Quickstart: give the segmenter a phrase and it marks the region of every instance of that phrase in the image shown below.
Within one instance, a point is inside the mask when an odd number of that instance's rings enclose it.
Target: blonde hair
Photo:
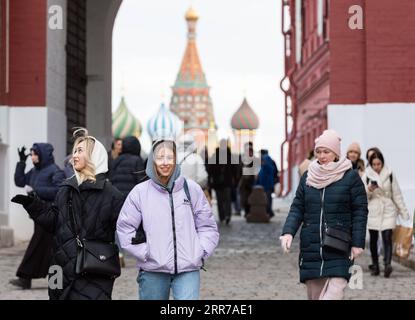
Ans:
[[[74,154],[77,146],[81,143],[85,141],[85,156],[86,166],[80,171],[75,170],[79,178],[79,184],[87,180],[91,180],[91,181],[95,182],[96,180],[95,174],[96,170],[95,166],[91,160],[92,154],[95,144],[95,139],[88,135],[88,131],[84,128],[80,128],[74,131],[73,135],[76,139],[73,146],[72,154]]]

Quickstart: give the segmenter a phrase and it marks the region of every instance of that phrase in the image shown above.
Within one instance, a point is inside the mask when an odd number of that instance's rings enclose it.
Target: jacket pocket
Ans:
[[[203,265],[204,251],[203,247],[201,246],[199,236],[196,234],[195,236],[193,252],[190,254],[192,255],[190,259],[191,265],[194,267],[199,267]]]
[[[136,245],[134,245],[134,251],[132,252],[133,254],[136,258],[138,262],[142,264],[147,262],[149,255],[149,247],[147,242]]]

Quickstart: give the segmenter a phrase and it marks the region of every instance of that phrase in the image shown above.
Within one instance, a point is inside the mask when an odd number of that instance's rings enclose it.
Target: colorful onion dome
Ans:
[[[257,116],[246,100],[246,98],[244,98],[243,102],[239,108],[233,116],[231,120],[231,125],[233,129],[238,130],[253,130],[258,129],[259,125],[259,120]]]
[[[148,133],[153,141],[159,139],[175,139],[180,132],[181,126],[180,120],[176,115],[166,108],[166,106],[162,103],[156,115],[155,115],[148,121],[147,128]]]
[[[119,105],[116,111],[112,115],[112,129],[113,137],[122,139],[128,136],[134,136],[138,138],[141,136],[142,130],[142,126],[140,122],[134,116],[127,107],[123,96]]]

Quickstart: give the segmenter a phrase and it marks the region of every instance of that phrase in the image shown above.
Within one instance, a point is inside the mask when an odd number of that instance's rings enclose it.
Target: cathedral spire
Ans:
[[[199,19],[198,13],[191,6],[185,14],[188,30],[186,48],[174,86],[172,88],[172,96],[170,106],[171,111],[178,115],[184,124],[184,129],[201,129],[207,131],[210,126],[210,122],[214,122],[213,108],[209,92],[210,88],[207,83],[205,75],[202,68],[196,43],[196,25]]]
[[[188,26],[188,41],[194,41],[196,37],[196,24],[199,18],[199,16],[197,12],[191,7],[190,7],[186,13],[185,16]]]

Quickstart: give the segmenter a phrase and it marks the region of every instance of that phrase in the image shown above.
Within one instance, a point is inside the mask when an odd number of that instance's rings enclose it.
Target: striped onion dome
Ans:
[[[148,121],[147,128],[148,133],[153,141],[161,138],[168,139],[175,139],[179,133],[181,128],[180,121],[178,117],[173,113],[162,103],[156,115],[155,115]]]
[[[138,138],[141,136],[142,130],[142,126],[140,122],[133,115],[129,110],[126,105],[124,97],[122,97],[119,105],[116,111],[112,115],[112,129],[113,137],[122,139],[128,136],[134,136]]]
[[[231,125],[233,129],[238,130],[253,130],[258,129],[259,125],[259,120],[257,116],[246,100],[246,98],[244,98],[243,102],[239,108],[233,116],[231,120]]]

